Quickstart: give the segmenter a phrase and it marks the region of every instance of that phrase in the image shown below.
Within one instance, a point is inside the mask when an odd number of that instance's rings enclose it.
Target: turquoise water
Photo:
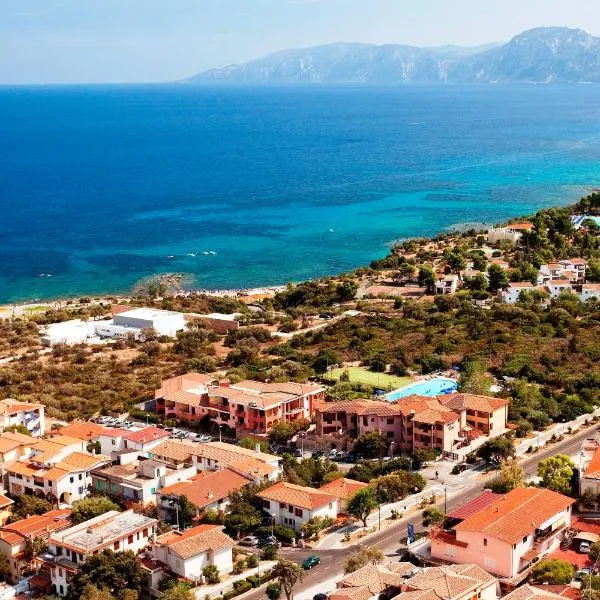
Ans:
[[[408,396],[414,394],[431,397],[453,392],[457,390],[457,381],[447,378],[436,378],[429,380],[423,380],[391,392],[386,395],[386,399],[391,402]]]
[[[394,88],[337,87],[275,88],[202,88],[176,86],[0,87],[0,302],[112,292],[127,292],[139,279],[165,272],[187,273],[194,288],[223,288],[278,284],[349,270],[386,254],[393,240],[433,234],[465,222],[489,223],[532,212],[546,205],[570,203],[598,182],[600,155],[600,116],[597,86],[409,86]]]

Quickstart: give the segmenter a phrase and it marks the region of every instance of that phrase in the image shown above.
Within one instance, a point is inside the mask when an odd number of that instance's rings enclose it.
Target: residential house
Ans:
[[[397,450],[411,451],[416,448],[435,448],[449,455],[455,454],[458,448],[469,445],[472,440],[482,436],[494,437],[506,431],[508,401],[504,399],[453,393],[436,397],[413,395],[391,402],[362,400],[319,404],[315,408],[316,436],[330,436],[334,443],[348,446],[352,440],[369,432],[379,431],[395,444]]]
[[[67,436],[85,441],[87,443],[99,441],[101,436],[104,435],[108,428],[102,425],[88,421],[76,421],[62,427],[57,431],[58,435]],[[49,438],[52,439],[52,433]]]
[[[99,435],[100,449],[101,453],[111,456],[116,452],[123,450],[137,451],[150,457],[150,451],[156,446],[169,437],[169,433],[163,429],[153,426],[148,426],[140,429],[134,429],[128,430],[116,428],[107,428]]]
[[[0,432],[8,427],[20,425],[24,426],[33,437],[40,437],[44,435],[46,429],[45,424],[45,406],[41,404],[35,403],[23,402],[12,399],[4,399],[0,401]]]
[[[529,281],[521,282],[509,282],[506,287],[498,290],[497,295],[499,301],[505,304],[514,304],[520,299],[521,292],[526,291],[532,291],[537,288]]]
[[[157,520],[128,510],[123,512],[111,511],[61,531],[55,531],[48,539],[48,551],[38,557],[43,569],[50,574],[54,592],[59,596],[63,596],[67,593],[70,579],[88,559],[92,555],[105,550],[117,552],[130,550],[136,553],[150,544],[155,535]]]
[[[455,274],[449,274],[444,276],[434,283],[434,291],[436,295],[444,295],[453,294],[457,292],[459,280],[459,276]]]
[[[566,280],[573,284],[581,284],[585,282],[586,277],[587,261],[582,258],[574,258],[556,261],[558,262],[541,265],[538,272],[538,284],[543,285],[556,280]]]
[[[2,432],[0,435],[0,468],[3,472],[3,465],[8,462],[12,462],[23,458],[27,458],[32,452],[31,448],[40,440],[18,432]]]
[[[571,282],[567,279],[557,279],[550,281],[546,282],[545,286],[549,293],[551,298],[557,298],[562,292],[569,291],[573,291]]]
[[[226,512],[229,504],[229,495],[234,492],[249,484],[251,480],[227,468],[216,472],[198,473],[189,480],[176,483],[165,487],[157,492],[157,504],[160,517],[176,523],[178,519],[177,503],[180,497],[185,496],[190,503],[195,507],[196,516],[200,516],[208,510]]]
[[[112,320],[94,321],[94,330],[96,335],[102,338],[117,338],[126,339],[130,337],[141,340],[147,331],[151,331],[160,336],[176,337],[177,333],[185,330],[186,326],[184,313],[144,307],[127,310],[114,314]]]
[[[275,422],[288,421],[311,417],[315,403],[324,399],[324,388],[312,383],[302,384],[290,382],[284,383],[266,383],[248,380],[232,384],[224,380],[217,385],[211,385],[215,381],[210,377],[192,373],[165,381],[155,393],[157,411],[168,417],[192,422],[208,419],[228,426],[235,431],[238,437],[250,433],[267,433]]]
[[[515,244],[520,242],[523,236],[523,233],[532,231],[534,227],[533,223],[515,223],[502,227],[490,228],[487,233],[487,242],[490,244],[495,244],[499,242],[506,241]]]
[[[68,528],[71,524],[69,518],[71,514],[71,508],[62,510],[53,510],[41,515],[35,515],[7,525],[0,527],[0,552],[5,555],[8,560],[10,572],[10,582],[17,583],[29,567],[24,556],[27,541],[37,537],[47,540],[52,532]]]
[[[600,283],[589,283],[581,285],[581,290],[579,294],[579,297],[582,302],[586,302],[592,299],[600,299]]]
[[[594,453],[590,461],[584,469],[579,481],[579,491],[580,497],[584,495],[587,490],[595,494],[600,494],[600,448],[597,448]]]
[[[368,600],[372,597],[376,598],[381,596],[390,597],[397,596],[405,586],[408,578],[421,570],[408,562],[397,562],[383,565],[369,564],[355,571],[344,576],[342,580],[337,583],[337,589],[328,595],[329,600]]]
[[[273,486],[261,491],[256,495],[262,499],[263,510],[271,515],[275,522],[300,531],[303,524],[316,517],[328,517],[335,520],[342,509],[340,498],[329,491],[282,482],[278,482]]]
[[[203,524],[182,532],[176,531],[170,531],[157,537],[152,546],[153,559],[163,564],[167,570],[179,577],[196,582],[201,578],[203,568],[210,565],[215,565],[222,575],[231,572],[233,566],[232,547],[236,544],[229,536],[224,533],[221,526]]]
[[[106,495],[126,503],[156,504],[156,493],[163,488],[178,482],[189,480],[197,473],[195,466],[175,468],[162,462],[151,459],[137,460],[130,463],[103,466],[91,472],[92,488],[95,492]]]
[[[461,564],[474,563],[489,572],[505,578],[514,578],[525,571],[542,556],[551,552],[558,547],[571,522],[571,510],[574,500],[547,489],[533,488],[517,488],[469,516],[453,527],[452,532],[436,531],[431,532],[431,554],[434,559]]]
[[[212,442],[200,444],[188,441],[175,441],[167,440],[152,449],[150,453],[152,457],[173,466],[186,465],[195,465],[199,471],[211,471],[228,468],[242,475],[257,481],[277,479],[281,474],[281,457],[261,452],[259,444],[256,451],[223,442]]]
[[[64,456],[59,452],[55,453],[51,449],[36,455],[25,461],[17,461],[6,464],[4,468],[8,481],[8,489],[11,494],[16,495],[26,493],[49,498],[60,504],[70,504],[86,496],[91,482],[90,474],[92,470],[111,461],[108,457],[101,455],[96,455],[85,452],[72,452]],[[51,444],[51,442],[44,440],[43,443]]]
[[[571,600],[575,600],[581,598],[581,591],[571,586],[564,586],[548,585],[534,586],[527,584],[514,590],[504,597],[503,600],[565,600],[566,597]]]

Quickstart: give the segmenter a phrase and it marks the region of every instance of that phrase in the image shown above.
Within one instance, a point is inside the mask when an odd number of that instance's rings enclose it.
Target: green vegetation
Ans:
[[[435,507],[428,507],[423,512],[423,518],[422,522],[424,527],[429,527],[441,525],[444,523],[445,517],[444,513]]]
[[[567,585],[572,581],[575,571],[573,565],[568,562],[557,559],[547,559],[539,562],[532,570],[532,577],[536,583],[542,583],[554,585]]]
[[[575,465],[571,459],[565,455],[561,454],[547,458],[541,461],[538,466],[537,473],[542,480],[541,484],[545,487],[551,490],[562,494],[569,495],[572,489],[572,480],[574,473]]]
[[[375,489],[368,487],[358,491],[356,494],[349,499],[346,505],[346,512],[350,515],[362,521],[364,527],[367,528],[367,520],[369,516],[378,505]]]
[[[120,510],[120,507],[109,498],[104,496],[91,496],[75,502],[74,503],[71,518],[74,524],[77,524],[93,518],[110,511]]]
[[[378,564],[382,562],[384,558],[384,554],[379,548],[364,546],[357,552],[351,554],[346,561],[344,572],[347,574],[356,571],[369,564]]]
[[[337,368],[333,369],[324,375],[324,378],[330,381],[339,381],[343,379],[353,383],[359,383],[376,388],[393,390],[410,384],[414,381],[408,377],[402,377],[382,372],[373,371],[363,367],[346,367],[344,368]]]
[[[280,588],[282,588],[286,596],[286,600],[291,600],[293,589],[297,582],[301,582],[304,576],[304,571],[298,563],[282,558],[280,558],[278,562],[274,567],[272,571],[273,577],[278,580]]]

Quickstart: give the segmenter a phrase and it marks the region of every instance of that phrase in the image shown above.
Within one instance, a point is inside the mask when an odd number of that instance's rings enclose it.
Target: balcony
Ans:
[[[549,540],[561,535],[565,532],[567,528],[566,524],[563,521],[557,528],[553,529],[547,529],[540,531],[536,531],[534,538],[534,545],[538,546],[543,544]]]

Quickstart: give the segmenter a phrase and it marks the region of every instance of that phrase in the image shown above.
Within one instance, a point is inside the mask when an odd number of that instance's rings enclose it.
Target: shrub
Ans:
[[[254,554],[251,554],[246,560],[246,564],[248,568],[254,568],[258,567],[259,561],[258,556]]]
[[[246,569],[246,561],[242,559],[235,562],[233,566],[232,572],[235,574],[239,574],[243,573]]]
[[[233,583],[233,588],[235,592],[239,595],[244,593],[252,589],[252,585],[248,582],[244,580],[238,580]]]
[[[278,600],[281,594],[281,589],[279,584],[277,583],[269,583],[266,589],[266,594],[269,599],[270,600]]]
[[[251,575],[246,578],[246,581],[254,588],[258,587],[259,583],[259,579],[257,575]]]
[[[262,549],[260,558],[264,560],[275,560],[277,557],[277,550],[276,546],[272,545],[267,545]]]
[[[208,565],[203,568],[202,574],[207,583],[211,585],[215,584],[220,583],[220,577],[218,569],[215,565]]]

